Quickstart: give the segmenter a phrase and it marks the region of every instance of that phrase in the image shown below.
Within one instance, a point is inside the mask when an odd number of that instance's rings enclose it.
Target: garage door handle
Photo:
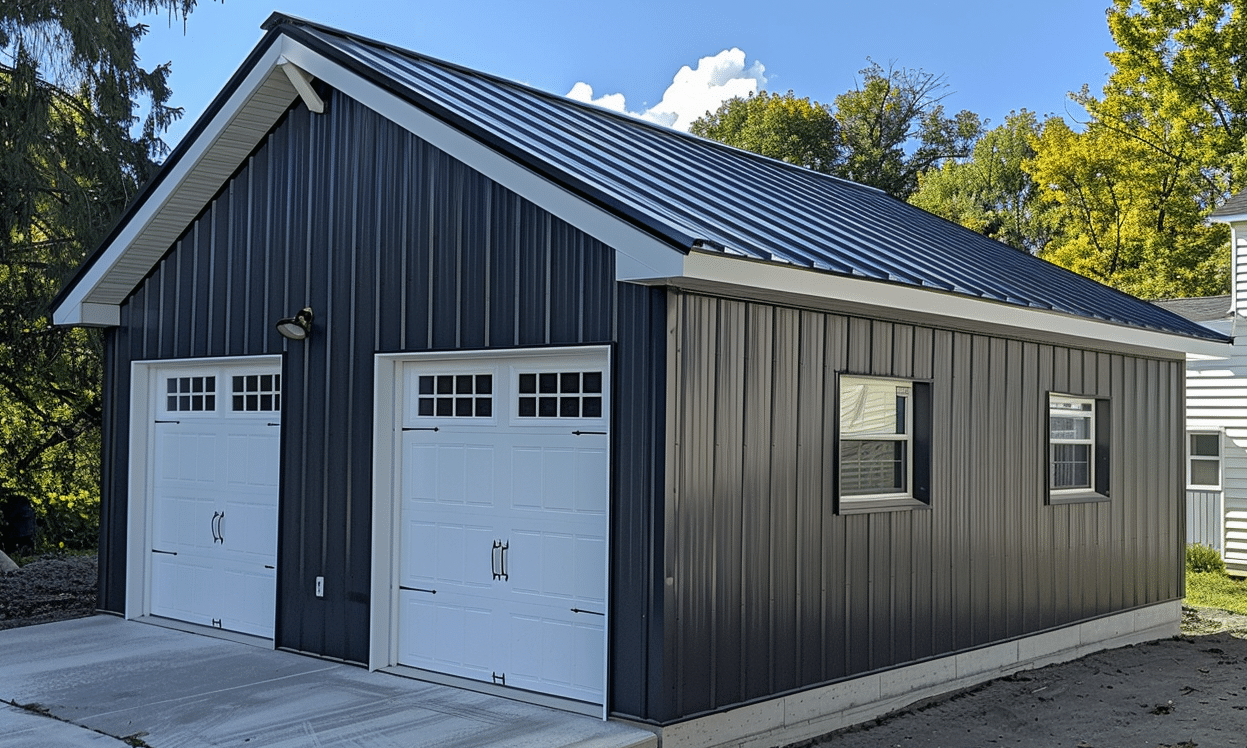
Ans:
[[[493,580],[510,581],[506,569],[506,555],[509,545],[499,540],[494,540],[491,549],[491,569]]]
[[[222,526],[222,522],[225,515],[224,512],[215,512],[211,524],[211,528],[214,543],[224,544],[224,540]]]
[[[213,517],[210,523],[210,528],[212,535],[214,544],[219,543],[219,538],[217,530],[217,522],[220,513],[214,511]]]
[[[225,541],[223,534],[223,521],[226,514],[222,511],[217,521],[217,534],[219,538],[219,542],[223,545]]]

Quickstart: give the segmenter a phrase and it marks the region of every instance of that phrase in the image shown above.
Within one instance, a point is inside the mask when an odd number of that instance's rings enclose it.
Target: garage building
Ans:
[[[1176,634],[1183,591],[1183,351],[1222,356],[1227,337],[868,189],[323,26],[275,14],[264,38],[56,301],[55,323],[104,327],[105,360],[100,606],[118,614],[650,725],[672,744],[800,740],[942,691],[1095,649]]]

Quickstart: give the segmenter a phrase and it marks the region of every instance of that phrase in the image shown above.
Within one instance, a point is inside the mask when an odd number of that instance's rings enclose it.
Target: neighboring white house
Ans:
[[[1187,414],[1187,542],[1205,544],[1222,552],[1229,573],[1247,577],[1247,320],[1243,319],[1247,311],[1247,193],[1237,194],[1211,215],[1212,220],[1230,225],[1233,275],[1230,295],[1155,302],[1160,306],[1234,338],[1234,353],[1227,359],[1188,359],[1186,386]]]

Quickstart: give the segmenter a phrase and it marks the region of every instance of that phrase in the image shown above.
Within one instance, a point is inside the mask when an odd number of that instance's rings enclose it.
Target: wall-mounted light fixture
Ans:
[[[289,339],[296,340],[305,339],[311,330],[313,315],[311,307],[305,307],[292,317],[279,320],[276,324],[276,328],[281,335]]]

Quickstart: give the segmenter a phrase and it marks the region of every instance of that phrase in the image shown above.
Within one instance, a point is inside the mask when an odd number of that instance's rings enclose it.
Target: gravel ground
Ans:
[[[0,630],[87,616],[94,613],[97,603],[97,558],[93,556],[44,556],[31,561],[15,571],[0,574]]]

